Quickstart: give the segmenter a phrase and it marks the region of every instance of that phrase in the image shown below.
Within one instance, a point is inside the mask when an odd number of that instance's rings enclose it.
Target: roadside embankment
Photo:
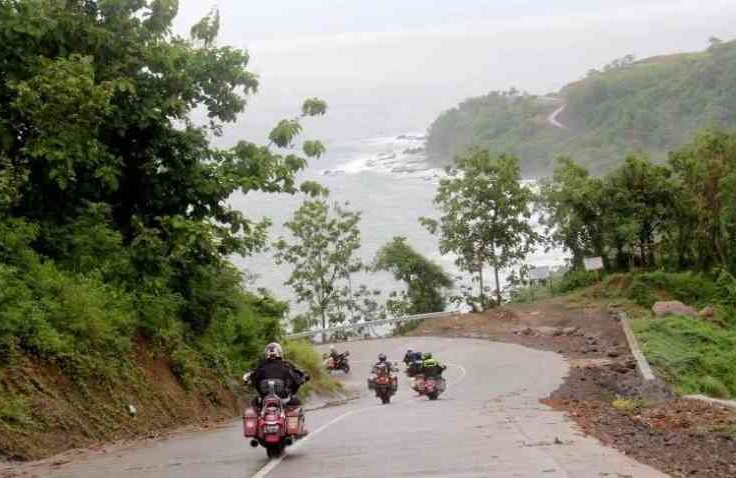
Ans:
[[[597,301],[599,290],[592,288],[564,296],[526,304],[514,304],[477,314],[454,318],[425,321],[412,333],[419,336],[430,335],[479,338],[519,344],[529,347],[555,351],[566,356],[571,371],[559,389],[542,401],[553,408],[566,412],[582,431],[627,454],[674,477],[731,478],[736,475],[736,411],[718,404],[706,403],[677,397],[675,391],[682,387],[668,385],[657,367],[658,380],[645,382],[638,372],[636,362],[628,349],[624,332],[614,311],[618,309],[636,310],[637,305],[618,298],[614,301]],[[647,351],[647,341],[641,347]]]

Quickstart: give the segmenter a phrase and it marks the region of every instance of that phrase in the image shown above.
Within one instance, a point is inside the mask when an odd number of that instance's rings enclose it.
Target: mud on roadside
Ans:
[[[623,331],[615,316],[600,306],[572,303],[564,298],[556,298],[534,304],[512,305],[461,318],[437,319],[423,322],[411,335],[431,335],[478,338],[510,343],[560,353],[568,359],[571,369],[563,384],[542,402],[558,410],[565,411],[583,432],[634,458],[674,477],[733,478],[736,474],[736,411],[721,406],[677,398],[666,383],[645,384],[638,373],[635,362],[628,349]]]

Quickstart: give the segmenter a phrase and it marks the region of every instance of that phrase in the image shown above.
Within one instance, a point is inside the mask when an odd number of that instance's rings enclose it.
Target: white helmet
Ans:
[[[337,349],[335,347],[334,345],[330,345],[329,348],[330,351],[333,352]]]
[[[279,359],[283,358],[283,351],[281,346],[277,343],[269,343],[265,349],[265,355],[266,359]]]

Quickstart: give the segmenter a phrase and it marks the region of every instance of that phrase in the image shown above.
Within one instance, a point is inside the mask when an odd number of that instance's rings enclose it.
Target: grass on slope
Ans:
[[[289,341],[284,344],[284,349],[285,359],[296,364],[311,376],[311,380],[301,389],[299,394],[303,397],[306,397],[313,393],[321,395],[332,395],[342,390],[342,384],[338,381],[327,374],[324,368],[322,359],[320,353],[312,345],[305,341]]]
[[[660,369],[682,394],[703,394],[720,398],[736,398],[736,329],[726,328],[702,320],[683,317],[669,317],[662,319],[639,319],[634,321],[633,326],[645,354],[652,364]]]

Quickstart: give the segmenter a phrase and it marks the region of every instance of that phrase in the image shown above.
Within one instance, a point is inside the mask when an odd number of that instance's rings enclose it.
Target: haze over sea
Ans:
[[[451,257],[438,255],[437,240],[422,229],[417,220],[422,215],[434,215],[432,202],[439,176],[420,154],[404,154],[405,150],[422,146],[420,138],[437,115],[465,98],[512,87],[543,95],[585,75],[586,71],[633,52],[638,58],[659,54],[703,49],[712,35],[728,39],[736,37],[736,2],[729,0],[544,0],[511,0],[507,2],[460,0],[437,10],[418,0],[362,2],[299,0],[259,3],[225,0],[210,3],[197,0],[182,0],[177,30],[184,35],[193,22],[216,4],[223,15],[220,43],[250,49],[253,69],[260,76],[261,88],[238,123],[227,129],[218,142],[227,146],[242,138],[261,142],[278,119],[294,116],[304,98],[316,96],[329,102],[328,116],[305,122],[305,138],[323,140],[329,152],[311,163],[301,179],[316,179],[331,190],[331,198],[363,211],[361,226],[363,241],[361,256],[369,261],[381,245],[397,235],[406,236],[413,246],[454,273]],[[251,216],[273,218],[272,239],[283,232],[282,225],[303,199],[297,196],[235,195],[231,202]],[[285,298],[292,295],[283,285],[289,269],[274,266],[269,252],[248,258],[234,258],[237,265],[258,276],[254,285],[267,287]],[[534,265],[560,265],[565,259],[559,251],[538,251],[526,261]],[[388,290],[397,287],[387,275],[369,278],[369,285]]]

